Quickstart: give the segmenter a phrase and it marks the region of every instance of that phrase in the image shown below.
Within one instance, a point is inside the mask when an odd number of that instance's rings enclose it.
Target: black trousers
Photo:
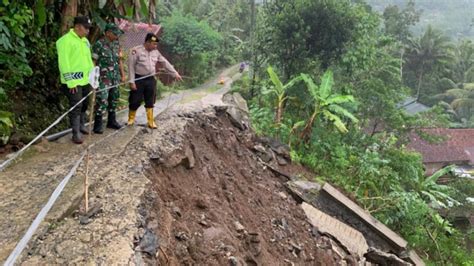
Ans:
[[[156,79],[152,76],[147,78],[139,80],[135,82],[137,88],[135,91],[131,90],[129,97],[129,110],[135,111],[139,108],[143,100],[145,101],[145,108],[153,108],[156,100]],[[140,75],[136,75],[136,78],[140,78]]]
[[[81,86],[77,86],[77,90],[76,93],[72,94],[70,89],[64,84],[61,85],[61,90],[64,92],[67,97],[69,101],[70,107],[74,106],[75,105],[84,97],[88,94],[90,93],[91,89],[90,85]],[[79,114],[86,112],[88,107],[89,101],[89,99],[86,99],[69,113],[69,117],[71,121],[71,123],[75,116],[76,117],[81,115]]]

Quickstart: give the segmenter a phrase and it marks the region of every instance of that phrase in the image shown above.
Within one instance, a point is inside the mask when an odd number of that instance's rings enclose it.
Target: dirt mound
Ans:
[[[225,265],[279,265],[292,264],[331,265],[354,262],[354,258],[344,255],[344,250],[328,237],[319,235],[316,229],[309,224],[304,213],[297,202],[288,194],[284,186],[285,178],[269,170],[256,154],[265,152],[264,144],[260,143],[249,130],[238,129],[230,120],[225,107],[215,107],[199,113],[188,113],[182,118],[188,121],[181,136],[169,132],[162,135],[161,143],[171,143],[175,145],[159,146],[153,147],[150,152],[152,167],[145,173],[151,182],[142,211],[145,218],[144,235],[136,244],[141,250],[149,249],[147,258],[150,263],[158,263],[164,265],[186,264]],[[278,156],[274,161],[287,166],[279,166],[280,170],[296,174],[307,173],[304,169],[293,165],[286,165],[285,156]],[[147,241],[147,232],[156,232]]]

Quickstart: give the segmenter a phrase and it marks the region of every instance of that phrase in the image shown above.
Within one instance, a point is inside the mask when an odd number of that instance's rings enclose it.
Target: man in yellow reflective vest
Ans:
[[[79,16],[74,18],[74,27],[69,32],[64,35],[56,42],[56,46],[58,54],[58,63],[60,72],[61,88],[67,96],[71,107],[75,105],[90,92],[91,88],[89,84],[89,73],[94,67],[91,54],[90,44],[87,38],[91,25],[91,21],[86,16]],[[72,129],[72,141],[80,145],[83,141],[82,133],[89,134],[84,124],[86,119],[86,112],[88,105],[88,98],[70,112],[69,116]]]

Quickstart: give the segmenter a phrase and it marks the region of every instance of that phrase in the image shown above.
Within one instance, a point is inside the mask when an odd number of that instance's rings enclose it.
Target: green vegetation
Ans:
[[[57,4],[45,8],[44,1],[0,1],[0,110],[7,111],[13,114],[10,118],[16,127],[6,130],[4,127],[0,128],[0,135],[9,137],[9,133],[17,132],[24,136],[20,139],[28,140],[33,133],[38,132],[55,119],[63,108],[64,99],[60,97],[57,81],[58,74],[54,42],[50,39],[58,36],[59,28],[52,19]],[[64,128],[64,124],[61,124],[58,129]]]
[[[0,145],[4,145],[8,143],[9,138],[11,134],[11,130],[14,128],[12,116],[13,118],[13,114],[8,112],[2,111],[0,111]]]
[[[218,56],[218,49],[222,38],[220,34],[212,29],[205,21],[199,22],[194,18],[190,16],[184,16],[179,13],[173,13],[170,17],[165,17],[162,23],[164,30],[162,38],[164,45],[164,51],[171,56],[175,65],[182,75],[192,76],[198,78],[193,80],[192,84],[197,85],[213,74],[215,70],[215,66]]]
[[[404,237],[426,261],[438,265],[468,265],[474,258],[466,249],[466,235],[454,227],[448,216],[439,214],[440,209],[461,204],[456,187],[438,184],[438,179],[450,172],[451,168],[446,168],[426,178],[420,155],[406,150],[407,133],[420,128],[433,126],[464,125],[461,120],[473,115],[467,102],[470,98],[470,71],[473,61],[466,57],[472,48],[468,40],[455,45],[439,31],[430,27],[419,38],[411,33],[410,27],[416,24],[420,13],[413,3],[403,8],[392,7],[382,14],[377,13],[361,1],[313,1],[299,0],[291,1],[275,0],[262,5],[259,10],[255,44],[256,50],[255,77],[246,77],[234,86],[248,99],[254,128],[257,133],[272,136],[290,144],[293,161],[301,163],[318,173],[317,180],[324,180],[336,184],[357,199],[364,208]],[[409,95],[418,96],[421,102],[435,106],[432,110],[412,116],[406,114],[398,104]],[[452,47],[458,47],[457,57]],[[438,99],[446,100],[438,105]]]

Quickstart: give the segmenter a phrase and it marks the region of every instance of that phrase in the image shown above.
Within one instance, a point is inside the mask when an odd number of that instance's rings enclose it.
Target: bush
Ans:
[[[343,134],[336,131],[330,124],[318,119],[314,124],[312,134],[308,142],[302,142],[297,145],[292,145],[292,159],[308,167],[317,173],[318,178],[335,184],[357,199],[364,208],[406,239],[419,253],[425,260],[447,264],[462,265],[473,258],[466,250],[465,239],[459,230],[455,229],[447,219],[441,217],[432,206],[448,205],[448,201],[455,202],[450,196],[457,194],[456,190],[436,183],[437,178],[425,177],[421,155],[404,149],[395,133],[384,133],[368,136],[355,125],[348,125],[349,133]],[[284,142],[298,143],[298,136],[290,134],[292,126],[299,119],[305,119],[297,109],[293,108],[286,113],[278,127],[274,124],[274,102],[266,95],[260,95],[259,98],[251,98],[250,111],[253,127],[257,133],[278,137]],[[242,91],[247,92],[245,82],[241,82]],[[295,99],[294,101],[305,101],[305,99]],[[263,82],[264,87],[269,82]]]
[[[13,114],[8,112],[2,111],[0,111],[0,146],[7,144],[13,128]]]
[[[163,46],[165,53],[171,55],[171,61],[173,61],[181,74],[189,76],[193,79],[192,84],[196,84],[203,81],[211,75],[215,69],[215,63],[218,57],[217,52],[222,38],[220,34],[212,29],[205,21],[198,22],[193,16],[185,16],[175,11],[171,16],[165,18],[162,23],[164,33],[162,37]]]

